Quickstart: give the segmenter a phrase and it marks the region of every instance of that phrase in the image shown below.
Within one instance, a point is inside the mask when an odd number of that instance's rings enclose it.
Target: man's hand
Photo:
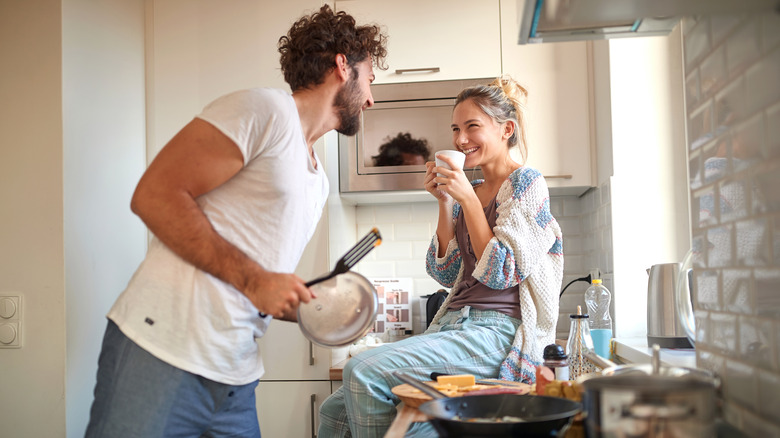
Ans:
[[[243,292],[260,312],[273,316],[278,319],[296,320],[298,306],[301,302],[308,303],[313,297],[310,289],[306,287],[304,281],[294,274],[270,273],[266,272],[251,276]]]

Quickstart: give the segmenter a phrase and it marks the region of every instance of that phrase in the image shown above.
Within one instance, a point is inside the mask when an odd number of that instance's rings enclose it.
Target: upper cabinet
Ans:
[[[341,0],[334,3],[336,9],[345,11],[353,15],[359,24],[378,23],[388,35],[388,47],[387,70],[375,70],[377,84],[384,83],[434,81],[468,78],[497,77],[501,72],[501,24],[498,0],[396,0],[392,1],[378,0]]]
[[[594,184],[594,148],[591,103],[590,43],[583,41],[521,45],[517,43],[519,28],[518,1],[501,1],[502,34],[502,72],[510,75],[528,89],[527,126],[528,156],[526,164],[539,170],[545,177],[552,194],[563,195],[578,195]]]

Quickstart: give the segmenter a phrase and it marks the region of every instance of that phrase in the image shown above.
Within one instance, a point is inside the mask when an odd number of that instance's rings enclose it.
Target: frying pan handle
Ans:
[[[448,398],[448,396],[444,394],[432,387],[404,373],[396,371],[392,374],[405,383],[406,383],[428,395],[434,399]]]

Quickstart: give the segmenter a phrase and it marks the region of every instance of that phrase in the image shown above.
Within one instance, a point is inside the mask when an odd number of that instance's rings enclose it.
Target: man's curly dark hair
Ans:
[[[378,155],[372,157],[375,166],[382,166],[405,165],[403,154],[418,155],[422,157],[424,161],[429,161],[430,155],[427,139],[416,139],[412,137],[410,133],[399,133],[394,138],[386,137],[385,142],[380,147]]]
[[[356,26],[354,18],[343,11],[335,12],[327,5],[323,5],[319,11],[299,19],[291,28],[286,35],[281,37],[278,42],[278,49],[281,54],[280,62],[285,81],[290,85],[292,91],[308,88],[324,82],[325,74],[335,67],[335,58],[338,53],[346,56],[348,65],[356,72],[355,65],[371,56],[376,67],[383,70],[387,69],[384,62],[387,53],[386,46],[387,36],[381,32],[379,26],[375,25]]]

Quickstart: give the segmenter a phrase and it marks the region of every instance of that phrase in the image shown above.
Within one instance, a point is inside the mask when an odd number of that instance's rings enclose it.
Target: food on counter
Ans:
[[[545,388],[547,384],[555,380],[555,376],[553,372],[550,368],[543,366],[536,366],[536,393],[542,395],[540,394],[545,394]]]
[[[441,375],[437,377],[437,383],[444,385],[448,384],[460,387],[465,387],[474,386],[476,382],[475,376],[470,374],[461,374],[457,375]]]

